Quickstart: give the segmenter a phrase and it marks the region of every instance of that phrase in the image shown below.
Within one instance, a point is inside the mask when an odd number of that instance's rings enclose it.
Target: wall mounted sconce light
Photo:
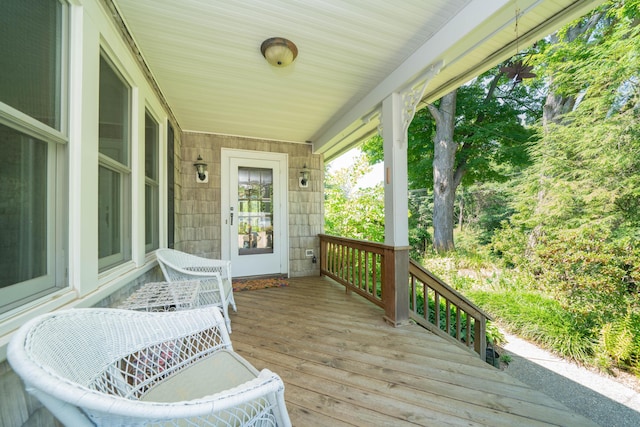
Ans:
[[[282,68],[288,66],[296,59],[298,52],[296,45],[292,42],[284,38],[278,37],[270,38],[264,41],[261,46],[261,51],[267,62],[273,66]]]
[[[196,163],[194,163],[194,167],[195,167],[197,172],[196,175],[196,182],[199,183],[208,183],[208,177],[207,164],[205,163],[200,155],[199,154]]]
[[[310,173],[309,169],[307,168],[306,163],[303,168],[300,172],[299,185],[300,188],[307,188],[309,183]]]

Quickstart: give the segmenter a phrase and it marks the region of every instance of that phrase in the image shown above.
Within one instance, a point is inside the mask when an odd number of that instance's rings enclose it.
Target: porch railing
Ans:
[[[346,287],[348,291],[356,292],[381,307],[385,309],[385,284],[390,284],[393,280],[393,247],[377,243],[320,234],[320,270],[321,274],[331,278]]]
[[[437,334],[474,350],[484,359],[486,350],[486,323],[489,317],[467,299],[414,261],[409,262],[409,302],[409,317],[422,326]],[[395,294],[402,295],[402,291],[397,293],[395,281],[396,252],[394,247],[378,243],[332,236],[320,234],[320,273],[345,286],[346,290],[355,292],[384,309],[386,314],[396,312],[389,306],[395,302]]]
[[[466,347],[472,348],[484,359],[486,355],[486,324],[490,317],[462,295],[414,261],[410,261],[409,271],[410,301],[409,313],[411,318],[419,324],[441,336],[454,339]]]

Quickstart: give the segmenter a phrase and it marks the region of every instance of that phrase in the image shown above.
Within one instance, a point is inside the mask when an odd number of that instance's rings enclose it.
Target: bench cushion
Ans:
[[[212,355],[191,365],[168,378],[152,388],[140,399],[144,401],[161,402],[176,402],[196,399],[224,391],[256,378],[260,374],[245,361],[235,354],[227,350],[220,350]]]

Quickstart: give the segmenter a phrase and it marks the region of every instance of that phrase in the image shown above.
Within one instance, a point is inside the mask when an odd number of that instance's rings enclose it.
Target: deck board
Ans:
[[[287,407],[294,426],[333,426],[352,425],[375,426],[431,425],[446,426],[545,426],[549,425],[576,426],[594,426],[592,422],[571,412],[564,406],[485,363],[468,350],[437,336],[414,324],[394,328],[383,321],[383,310],[356,294],[346,293],[343,287],[328,279],[320,278],[294,278],[288,287],[239,292],[234,295],[239,311],[231,314],[233,344],[235,349],[259,369],[267,368],[279,374],[285,382]]]

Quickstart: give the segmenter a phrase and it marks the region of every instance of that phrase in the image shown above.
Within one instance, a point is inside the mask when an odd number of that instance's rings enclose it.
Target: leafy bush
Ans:
[[[526,252],[527,244],[527,237],[525,233],[505,223],[502,228],[494,233],[491,243],[489,246],[494,254],[502,260],[506,266],[510,268],[516,266],[527,265],[528,261]]]
[[[604,325],[600,330],[600,339],[598,345],[598,354],[597,361],[599,366],[605,369],[609,369],[614,366],[628,369],[640,376],[640,313],[632,313],[630,310],[625,316]]]
[[[558,231],[551,237],[547,238],[539,245],[537,255],[544,272],[540,277],[548,286],[550,290],[566,301],[569,306],[584,313],[593,313],[599,317],[599,323],[606,323],[626,314],[628,306],[638,307],[638,287],[640,283],[640,250],[630,239],[611,239],[605,229],[592,226],[588,228]]]
[[[573,313],[556,301],[537,292],[512,290],[508,292],[492,291],[471,291],[467,294],[474,302],[493,315],[496,319],[513,333],[538,343],[562,356],[570,358],[582,363],[589,363],[594,353],[594,338],[587,320],[579,314]]]

